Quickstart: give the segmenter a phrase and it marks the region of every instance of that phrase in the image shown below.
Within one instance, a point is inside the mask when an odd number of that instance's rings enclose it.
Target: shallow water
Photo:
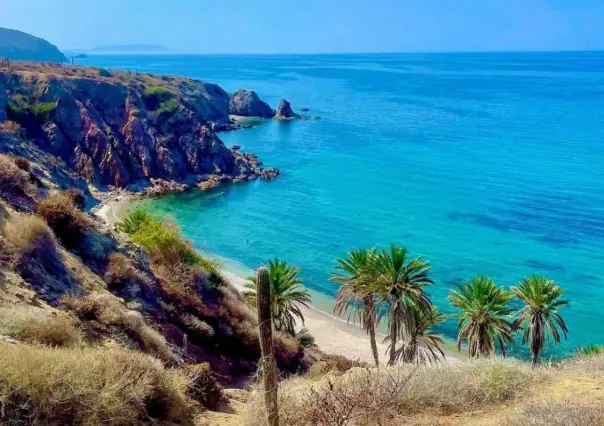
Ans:
[[[199,249],[221,256],[233,269],[250,270],[276,255],[302,267],[304,282],[315,291],[331,297],[335,290],[328,278],[336,259],[352,248],[396,243],[431,260],[436,284],[430,291],[435,303],[450,312],[446,297],[450,287],[475,275],[488,275],[507,287],[532,272],[545,274],[565,287],[572,305],[563,312],[570,329],[569,340],[545,355],[569,354],[578,344],[604,343],[604,310],[600,309],[604,291],[604,53],[588,53],[545,53],[271,56],[100,56],[81,61],[99,66],[189,76],[218,83],[230,92],[242,87],[253,89],[275,107],[281,96],[290,100],[295,109],[305,106],[324,119],[292,122],[269,121],[252,129],[221,134],[226,144],[241,144],[244,150],[257,153],[267,165],[279,167],[284,175],[276,181],[234,185],[206,193],[194,192],[144,202],[154,212],[172,215]],[[456,335],[454,320],[442,330],[449,337]]]

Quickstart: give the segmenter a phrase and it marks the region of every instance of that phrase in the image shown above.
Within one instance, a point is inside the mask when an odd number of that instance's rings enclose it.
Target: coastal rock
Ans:
[[[277,109],[275,116],[276,119],[289,119],[300,118],[300,115],[297,114],[292,110],[291,105],[288,100],[282,99],[281,99],[280,103]]]
[[[260,99],[256,92],[241,89],[230,96],[229,105],[229,114],[241,116],[270,118],[275,115],[275,111],[265,102]]]
[[[237,151],[241,149],[241,146],[236,144],[234,144],[231,149],[234,151]]]
[[[46,103],[53,106],[49,115],[32,119],[26,116],[20,122],[25,134],[41,149],[63,160],[67,166],[90,184],[100,187],[149,187],[150,193],[157,194],[184,190],[170,182],[182,184],[188,187],[204,180],[204,175],[222,175],[221,181],[248,179],[261,176],[263,172],[258,161],[225,146],[214,130],[228,127],[228,94],[217,85],[181,78],[154,79],[142,86],[138,76],[112,70],[112,78],[95,79],[82,77],[80,72],[73,75],[61,75],[78,67],[50,67],[53,78],[47,78],[46,70],[40,71],[26,63],[17,63],[12,72],[0,72],[0,105],[17,94],[25,105]],[[149,92],[161,93],[167,100],[149,102]],[[22,78],[21,72],[27,72],[28,79]]]
[[[301,112],[306,112],[310,111],[310,108],[306,107],[303,107],[301,108],[300,109]]]

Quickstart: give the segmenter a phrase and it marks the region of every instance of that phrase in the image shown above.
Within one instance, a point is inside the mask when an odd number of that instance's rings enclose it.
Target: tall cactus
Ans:
[[[266,267],[260,267],[257,271],[257,289],[256,293],[261,353],[260,367],[263,381],[265,398],[265,405],[267,416],[267,422],[268,426],[279,426],[277,395],[277,385],[276,364],[273,352],[272,339],[272,319],[269,274]]]

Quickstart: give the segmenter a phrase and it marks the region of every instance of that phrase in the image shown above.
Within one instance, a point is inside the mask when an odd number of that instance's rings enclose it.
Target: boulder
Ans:
[[[300,118],[300,116],[293,111],[289,102],[289,101],[286,100],[282,98],[276,112],[275,118],[280,119],[289,119]]]
[[[231,95],[229,101],[229,114],[234,115],[250,117],[255,117],[270,118],[275,115],[275,111],[265,102],[260,99],[256,92],[241,89]]]

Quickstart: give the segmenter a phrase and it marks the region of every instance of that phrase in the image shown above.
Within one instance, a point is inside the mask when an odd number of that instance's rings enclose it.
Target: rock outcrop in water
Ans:
[[[302,118],[292,110],[291,105],[286,99],[281,99],[280,103],[277,109],[275,116],[276,119],[289,119]]]
[[[272,178],[279,173],[272,169],[264,169],[256,158],[227,148],[212,129],[229,127],[229,95],[217,85],[184,78],[164,77],[77,67],[65,67],[48,64],[19,63],[9,72],[0,72],[0,122],[8,119],[20,126],[19,137],[34,141],[39,148],[61,159],[67,166],[90,184],[101,187],[109,185],[140,190],[146,187],[175,188],[180,186],[158,182],[172,182],[188,186],[215,179],[222,181],[244,181],[259,178]]]
[[[254,117],[271,118],[275,115],[275,111],[265,102],[260,99],[256,92],[241,89],[230,96],[229,103],[229,114],[248,117]]]

